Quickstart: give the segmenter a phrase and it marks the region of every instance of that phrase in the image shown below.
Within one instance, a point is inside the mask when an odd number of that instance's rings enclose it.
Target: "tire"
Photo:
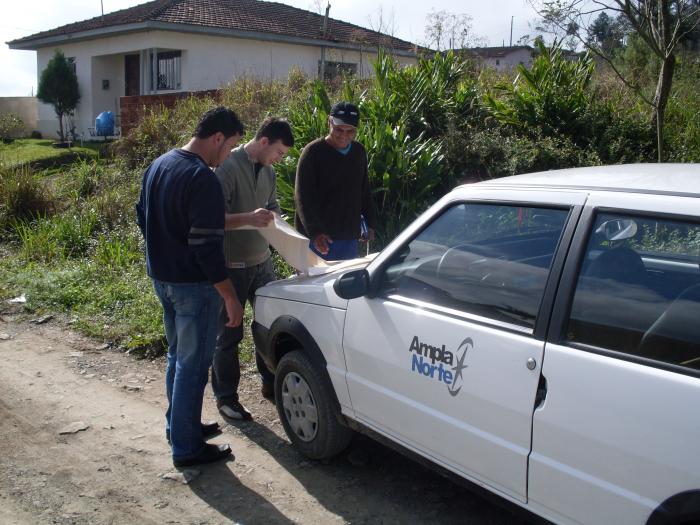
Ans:
[[[334,394],[330,381],[325,372],[302,351],[294,350],[284,355],[278,365],[275,375],[275,399],[277,410],[287,435],[295,447],[307,457],[313,459],[323,459],[335,456],[347,447],[353,435],[353,431],[339,422],[337,411],[334,406]]]

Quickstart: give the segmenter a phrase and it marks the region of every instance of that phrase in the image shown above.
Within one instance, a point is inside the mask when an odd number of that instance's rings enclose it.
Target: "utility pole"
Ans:
[[[513,43],[513,24],[514,16],[511,16],[510,36],[510,47],[512,47]]]
[[[325,77],[325,56],[326,48],[325,44],[322,44],[321,51],[321,58],[319,72],[319,76],[321,81],[323,81]],[[322,39],[325,40],[327,36],[327,32],[328,24],[329,13],[331,6],[329,2],[328,2],[325,13],[322,29]]]

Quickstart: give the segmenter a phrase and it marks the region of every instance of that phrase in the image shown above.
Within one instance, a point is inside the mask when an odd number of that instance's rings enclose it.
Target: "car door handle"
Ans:
[[[526,362],[526,365],[529,370],[533,370],[536,368],[537,364],[536,360],[535,359],[531,357],[532,358],[528,358]]]

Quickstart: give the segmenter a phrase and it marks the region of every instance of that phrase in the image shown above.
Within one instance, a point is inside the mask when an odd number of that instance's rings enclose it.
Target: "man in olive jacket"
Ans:
[[[224,254],[229,277],[244,308],[246,300],[252,303],[257,289],[275,278],[268,241],[255,229],[231,230],[243,226],[265,227],[274,219],[273,213],[281,214],[276,195],[276,176],[272,165],[282,159],[294,142],[292,131],[287,121],[271,116],[262,123],[253,140],[233,150],[216,172],[224,194],[225,212]],[[251,414],[239,401],[237,392],[240,379],[240,368],[238,347],[243,337],[243,325],[233,328],[226,326],[223,310],[212,369],[212,388],[217,400],[217,406],[222,416],[236,420],[251,420]],[[256,352],[256,363],[262,379],[262,396],[269,398],[274,397],[274,377]]]

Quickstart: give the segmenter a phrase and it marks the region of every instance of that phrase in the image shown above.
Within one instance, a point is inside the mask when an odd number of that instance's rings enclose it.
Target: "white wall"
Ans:
[[[37,129],[37,99],[34,97],[0,97],[0,115],[11,113],[18,115],[24,123],[24,129],[20,132],[19,136],[28,136],[33,130]]]
[[[91,59],[92,67],[92,78],[91,87],[93,96],[92,101],[92,113],[96,116],[103,111],[111,111],[116,117],[119,112],[119,97],[123,96],[125,91],[124,82],[124,60],[123,55],[96,56]],[[107,80],[110,83],[108,89],[103,89],[103,80]]]
[[[487,58],[481,59],[483,65],[489,67],[496,69],[498,71],[512,71],[517,65],[521,63],[527,67],[529,67],[533,64],[532,52],[526,49],[520,49],[507,53],[505,56],[496,58]]]
[[[137,33],[43,48],[37,52],[37,67],[39,76],[53,54],[55,49],[59,46],[67,57],[75,57],[77,74],[81,92],[81,101],[76,112],[77,131],[87,134],[87,129],[94,126],[95,117],[102,111],[111,109],[118,117],[118,99],[125,94],[124,54],[152,48],[182,50],[182,91],[196,91],[218,88],[240,77],[249,77],[266,80],[287,78],[290,68],[296,66],[312,78],[317,76],[321,51],[320,47],[165,31],[145,31]],[[357,51],[326,48],[326,61],[350,62],[358,64],[358,75],[367,76],[372,75],[372,64],[377,55]],[[40,103],[37,127],[45,136],[54,136],[59,124],[51,107]],[[110,89],[102,90],[102,79],[110,80]],[[401,64],[416,63],[415,59],[401,57]]]

